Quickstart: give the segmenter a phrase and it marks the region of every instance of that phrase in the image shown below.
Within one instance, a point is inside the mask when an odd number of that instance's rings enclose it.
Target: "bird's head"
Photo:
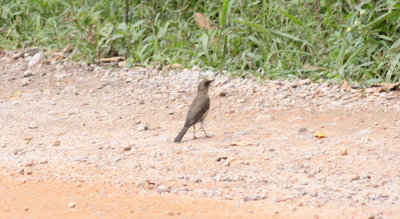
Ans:
[[[198,87],[198,92],[208,92],[208,89],[210,85],[214,80],[215,79],[205,79],[201,81]]]

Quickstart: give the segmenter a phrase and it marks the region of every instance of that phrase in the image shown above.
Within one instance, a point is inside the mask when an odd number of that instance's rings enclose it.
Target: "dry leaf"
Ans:
[[[394,84],[388,83],[381,83],[378,85],[384,88],[389,91],[390,90],[398,90],[399,88],[400,82],[396,82],[398,83],[392,83]]]
[[[348,80],[343,80],[343,82],[340,88],[343,90],[350,91],[352,89],[350,85],[347,81]]]
[[[203,13],[196,12],[194,16],[195,16],[195,20],[197,24],[200,29],[215,29],[215,24],[212,23],[209,18],[202,14]]]
[[[354,93],[359,92],[362,90],[352,88],[352,87],[348,82],[347,80],[344,80],[340,88],[340,89]]]
[[[321,132],[316,132],[314,135],[315,137],[320,138],[326,138],[327,136],[327,135]]]
[[[386,92],[386,90],[384,88],[380,87],[369,87],[368,89],[367,87],[364,91],[368,93],[379,93]]]
[[[396,83],[392,83],[394,84],[388,83],[383,83],[377,84],[365,89],[364,91],[368,93],[376,93],[387,92],[395,90],[399,90],[400,81]]]
[[[183,68],[183,65],[179,63],[175,63],[170,66],[172,69],[179,69]]]
[[[32,139],[32,137],[30,136],[26,136],[25,135],[24,140],[29,141],[33,140]]]

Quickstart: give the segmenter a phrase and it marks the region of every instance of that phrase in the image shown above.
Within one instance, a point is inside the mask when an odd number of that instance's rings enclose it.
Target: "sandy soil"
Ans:
[[[259,82],[246,79],[231,79],[210,71],[202,72],[197,69],[163,69],[143,68],[127,69],[66,62],[61,57],[34,50],[22,52],[18,51],[0,52],[0,121],[3,126],[0,133],[0,218],[161,218],[165,217],[206,218],[234,217],[243,218],[400,218],[400,142],[398,114],[400,108],[399,91],[381,92],[366,92],[313,83],[308,80]],[[204,138],[201,130],[197,130],[198,139],[193,139],[191,129],[179,145],[172,141],[182,127],[188,106],[195,94],[197,84],[203,76],[217,77],[210,90],[211,108],[205,127],[211,138]],[[320,132],[321,138],[314,136]]]

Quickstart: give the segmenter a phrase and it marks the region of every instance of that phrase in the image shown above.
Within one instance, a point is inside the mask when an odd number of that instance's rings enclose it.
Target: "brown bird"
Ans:
[[[206,137],[209,137],[203,127],[203,123],[208,113],[210,106],[210,99],[208,94],[208,90],[211,82],[215,81],[214,80],[204,79],[205,80],[201,81],[198,87],[197,95],[196,96],[192,102],[186,117],[186,120],[182,129],[176,137],[174,141],[175,142],[180,142],[183,137],[191,126],[193,126],[193,132],[194,138],[196,138],[195,133],[195,124],[199,122],[201,123],[201,127]]]

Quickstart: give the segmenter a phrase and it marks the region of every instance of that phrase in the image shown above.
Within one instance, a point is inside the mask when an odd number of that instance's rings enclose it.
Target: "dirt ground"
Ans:
[[[343,87],[312,83],[308,80],[258,82],[250,79],[232,79],[210,71],[202,72],[197,69],[162,69],[137,67],[130,69],[67,62],[58,54],[54,55],[37,50],[0,52],[0,121],[2,125],[0,136],[0,218],[162,218],[166,217],[207,218],[400,218],[400,177],[399,92],[376,88],[370,92]],[[188,107],[201,77],[216,77],[210,89],[211,109],[204,126],[211,138],[205,138],[201,130],[197,128],[198,139],[192,139],[192,130],[188,131],[181,144],[173,143],[173,139],[182,127]]]

